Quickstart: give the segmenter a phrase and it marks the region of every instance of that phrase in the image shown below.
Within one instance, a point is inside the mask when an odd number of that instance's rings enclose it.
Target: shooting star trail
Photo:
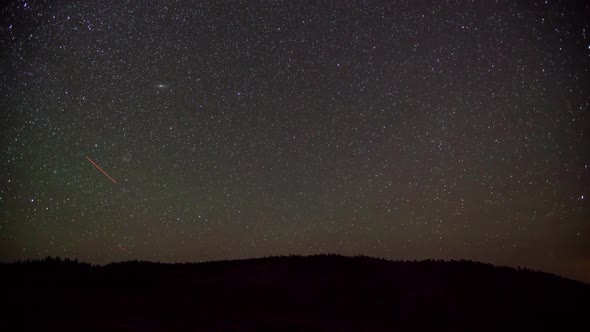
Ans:
[[[87,156],[86,155],[86,159],[94,166],[99,170],[106,176],[114,183],[117,184],[117,182],[101,168],[92,160]]]

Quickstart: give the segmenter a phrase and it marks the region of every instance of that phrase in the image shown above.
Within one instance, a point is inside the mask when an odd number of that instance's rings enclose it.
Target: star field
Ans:
[[[61,256],[99,263],[122,260],[195,261],[289,254],[339,253],[349,255],[363,254],[391,259],[462,258],[542,269],[590,281],[590,226],[588,197],[590,188],[589,107],[590,30],[588,5],[551,1],[514,2],[392,1],[374,2],[128,1],[12,1],[1,10],[1,62],[0,259],[7,260]],[[87,156],[117,181],[116,185],[86,160]]]

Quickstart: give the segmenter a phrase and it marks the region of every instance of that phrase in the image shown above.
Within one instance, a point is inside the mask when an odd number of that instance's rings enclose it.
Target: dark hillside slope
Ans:
[[[2,300],[9,308],[8,319],[2,319],[0,330],[53,331],[304,331],[584,331],[590,330],[590,286],[549,274],[463,261],[394,262],[364,257],[345,257],[332,255],[306,257],[294,256],[192,264],[164,264],[140,262],[115,263],[101,267],[57,260],[0,265]]]

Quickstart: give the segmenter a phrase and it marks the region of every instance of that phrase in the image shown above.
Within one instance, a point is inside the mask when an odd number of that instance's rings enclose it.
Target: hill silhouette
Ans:
[[[0,264],[1,285],[4,305],[9,308],[0,326],[4,331],[317,331],[587,331],[590,324],[590,286],[550,274],[467,261],[444,261],[396,262],[366,257],[347,257],[335,255],[296,256],[185,264],[166,264],[134,261],[98,266],[54,258],[38,261]]]

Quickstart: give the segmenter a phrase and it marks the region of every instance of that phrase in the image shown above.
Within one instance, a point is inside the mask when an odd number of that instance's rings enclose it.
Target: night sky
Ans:
[[[552,1],[390,1],[376,2],[364,1],[94,1],[11,1],[2,5],[0,30],[0,182],[0,260],[9,261],[59,256],[97,263],[135,259],[169,262],[232,259],[276,255],[332,253],[383,257],[389,259],[470,259],[506,265],[530,267],[590,281],[590,4]]]

